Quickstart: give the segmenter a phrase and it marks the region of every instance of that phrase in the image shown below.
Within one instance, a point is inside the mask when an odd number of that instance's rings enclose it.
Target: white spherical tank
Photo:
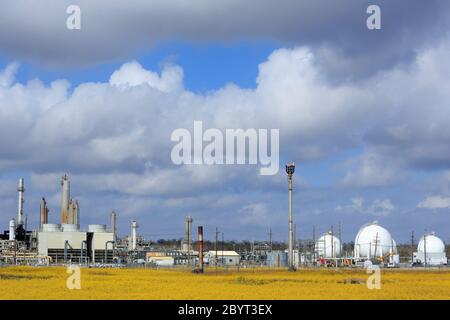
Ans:
[[[442,240],[436,236],[435,235],[434,233],[430,233],[432,234],[424,235],[420,240],[417,249],[420,253],[432,253],[441,253],[445,252],[445,246]]]
[[[362,226],[355,239],[355,244],[354,253],[356,258],[369,258],[381,257],[386,255],[390,253],[396,253],[396,248],[395,243],[392,238],[390,232],[383,227],[379,225],[377,221],[373,221],[375,222]]]
[[[332,232],[328,232],[317,239],[315,246],[316,246],[317,255],[324,258],[333,258],[339,256],[341,253],[341,244],[339,239],[335,236],[330,233]]]

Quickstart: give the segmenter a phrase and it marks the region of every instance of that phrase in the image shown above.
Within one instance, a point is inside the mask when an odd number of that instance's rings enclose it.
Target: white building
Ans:
[[[95,263],[104,263],[111,262],[113,257],[113,249],[114,233],[106,231],[105,225],[89,225],[87,232],[79,230],[79,225],[71,224],[44,224],[42,231],[38,233],[38,249],[39,255],[51,257],[53,263],[63,263],[66,259],[66,262],[79,263],[88,261]]]
[[[210,265],[214,265],[217,263],[218,265],[233,266],[239,265],[240,261],[240,256],[237,252],[233,251],[217,251],[217,259],[216,256],[216,252],[215,250],[211,250],[205,254],[205,259]]]

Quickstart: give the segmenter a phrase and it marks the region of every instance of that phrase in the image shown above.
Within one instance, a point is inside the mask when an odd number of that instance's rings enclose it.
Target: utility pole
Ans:
[[[341,230],[341,223],[339,220],[338,227],[338,234],[340,246],[339,249],[340,256],[342,257],[342,251],[343,253],[342,246],[342,239],[341,235],[342,237]]]
[[[286,165],[286,171],[288,178],[288,184],[289,206],[289,216],[288,227],[289,225],[288,232],[289,232],[288,237],[288,270],[291,271],[295,271],[295,269],[293,263],[293,216],[292,209],[293,211],[292,204],[292,177],[295,171],[295,165],[296,164],[292,163]]]
[[[315,266],[316,260],[316,242],[315,229],[315,225],[313,225],[313,262]]]
[[[334,247],[334,237],[333,224],[331,227],[331,256],[333,259],[335,255],[334,252],[335,254]]]
[[[425,228],[424,241],[424,255],[425,265],[425,269],[427,266],[427,256],[426,241],[427,235],[427,231]]]
[[[294,250],[299,247],[297,241],[296,225],[294,222],[294,241],[293,239],[294,246]]]
[[[219,232],[217,227],[216,226],[215,237],[215,261],[216,273],[217,273],[218,257],[218,236]]]
[[[222,231],[222,251],[221,260],[221,264],[224,265],[224,234]]]
[[[269,244],[270,252],[272,252],[272,231],[270,227],[269,232]]]
[[[17,263],[17,241],[18,240],[14,239],[14,265],[18,264]]]
[[[413,263],[414,255],[414,231],[412,231],[411,236],[411,263]]]

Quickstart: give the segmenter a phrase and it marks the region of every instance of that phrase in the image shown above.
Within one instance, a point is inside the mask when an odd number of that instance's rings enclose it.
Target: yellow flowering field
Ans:
[[[81,289],[68,290],[66,283],[69,276],[64,267],[2,267],[0,271],[0,299],[450,299],[450,270],[393,270],[381,269],[381,288],[369,290],[365,282],[370,275],[363,270],[345,269],[303,269],[296,272],[263,269],[220,270],[210,269],[204,274],[194,274],[186,269],[166,269],[162,270],[140,269],[81,269]]]

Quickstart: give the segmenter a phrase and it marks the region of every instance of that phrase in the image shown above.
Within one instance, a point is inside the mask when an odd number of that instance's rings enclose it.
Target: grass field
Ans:
[[[369,275],[363,270],[300,270],[294,273],[281,270],[246,269],[239,272],[209,270],[204,274],[193,274],[187,270],[111,269],[81,269],[81,290],[67,290],[66,282],[69,275],[63,267],[40,268],[26,267],[0,267],[0,299],[450,299],[450,270],[381,270],[381,289],[368,289],[365,282]],[[348,283],[350,278],[363,283]]]

